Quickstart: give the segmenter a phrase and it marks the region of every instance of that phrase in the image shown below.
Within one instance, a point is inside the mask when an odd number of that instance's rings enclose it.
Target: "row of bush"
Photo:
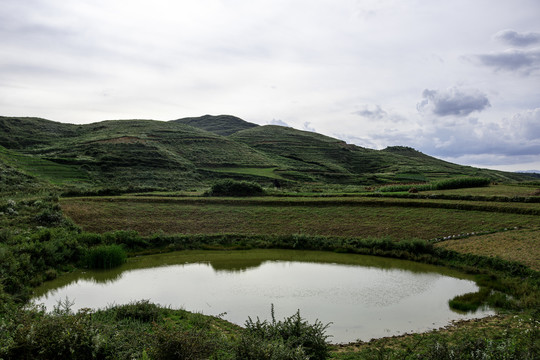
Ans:
[[[212,185],[210,189],[204,194],[207,196],[231,196],[235,197],[254,196],[259,196],[264,195],[265,191],[260,184],[254,182],[231,180],[233,179],[226,179],[218,181]]]
[[[361,196],[372,197],[404,198],[418,199],[441,200],[454,200],[475,201],[498,202],[533,203],[540,203],[540,196],[495,196],[473,195],[449,194],[427,194],[405,193],[394,194],[386,193],[372,193],[370,194],[364,194]]]
[[[442,190],[468,188],[488,186],[491,182],[491,180],[487,178],[475,177],[460,177],[456,178],[448,179],[432,183],[424,184],[423,183],[417,184],[397,184],[384,186],[378,189],[382,192],[402,192],[414,189],[417,191]]]

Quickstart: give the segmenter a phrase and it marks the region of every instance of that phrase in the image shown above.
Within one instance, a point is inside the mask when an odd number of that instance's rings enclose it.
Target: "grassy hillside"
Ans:
[[[171,121],[137,120],[114,120],[82,125],[65,124],[37,118],[0,117],[0,146],[5,147],[0,155],[3,162],[15,170],[49,183],[79,187],[137,187],[175,190],[205,186],[219,178],[232,178],[257,181],[266,185],[274,184],[278,181],[281,185],[369,185],[393,182],[419,182],[461,175],[489,177],[497,181],[525,179],[527,175],[520,175],[461,166],[442,161],[405,147],[393,147],[380,151],[354,146],[334,138],[281,126],[258,126],[229,115],[214,116],[207,115],[197,118],[188,118]]]
[[[0,139],[0,145],[20,151],[26,156],[32,156],[36,163],[31,165],[29,161],[10,161],[24,170],[24,163],[37,170],[39,161],[46,161],[48,165],[55,164],[64,169],[72,168],[77,174],[73,174],[73,179],[88,177],[92,178],[94,185],[108,185],[119,186],[126,185],[167,188],[176,188],[204,183],[209,169],[228,167],[272,167],[276,165],[265,156],[243,144],[235,142],[225,137],[178,122],[168,122],[145,120],[106,121],[85,125],[71,125],[56,123],[41,119],[2,118],[2,124],[9,129],[9,138],[6,133]],[[25,133],[30,134],[29,139],[25,139]],[[52,180],[45,175],[45,180]],[[40,176],[39,170],[35,175]]]
[[[391,147],[381,151],[364,148],[346,143],[340,140],[311,132],[297,130],[292,128],[270,125],[251,128],[235,133],[230,138],[248,145],[271,156],[283,166],[280,172],[284,177],[334,183],[356,184],[392,182],[422,182],[437,179],[463,175],[474,176],[483,176],[500,181],[518,180],[522,175],[480,169],[449,163],[424,154],[411,148],[399,146]]]
[[[525,179],[521,174],[499,171],[475,168],[470,166],[464,166],[451,163],[429,156],[409,147],[397,146],[392,146],[380,151],[384,154],[398,155],[399,162],[394,163],[388,170],[396,174],[396,178],[403,180],[409,180],[414,181],[420,177],[419,180],[424,176],[425,178],[434,179],[457,175],[480,176],[490,178],[496,181],[517,181]]]
[[[173,122],[178,122],[215,133],[223,136],[227,136],[237,132],[243,130],[258,126],[259,125],[247,122],[237,117],[229,115],[221,115],[215,116],[209,115],[205,115],[200,117],[192,117],[173,120]]]

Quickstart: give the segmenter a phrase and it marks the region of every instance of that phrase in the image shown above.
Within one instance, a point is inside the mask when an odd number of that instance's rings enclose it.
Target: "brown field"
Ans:
[[[492,185],[484,187],[461,189],[430,191],[422,192],[425,194],[437,194],[460,195],[468,195],[491,196],[521,197],[540,196],[538,192],[540,190],[538,186],[516,185],[499,184],[497,185]]]
[[[441,242],[435,245],[460,252],[486,256],[497,256],[503,259],[521,262],[535,270],[540,271],[540,228],[530,229],[512,230],[485,235]]]
[[[354,203],[349,200],[335,200],[329,204],[329,199],[299,199],[283,201],[282,206],[279,199],[272,203],[267,200],[235,200],[179,199],[163,198],[144,199],[134,198],[82,198],[62,199],[61,204],[64,213],[85,230],[100,233],[117,230],[135,230],[144,236],[160,232],[168,234],[274,234],[278,235],[297,234],[367,237],[390,237],[397,240],[414,238],[429,239],[470,232],[482,232],[499,231],[505,228],[529,228],[540,220],[540,216],[496,212],[407,206],[400,202],[385,202],[380,199],[370,199],[365,202]]]

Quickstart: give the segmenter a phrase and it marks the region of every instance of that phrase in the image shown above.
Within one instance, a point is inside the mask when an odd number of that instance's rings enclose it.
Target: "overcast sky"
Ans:
[[[368,148],[379,149],[394,145],[410,146],[428,154],[457,163],[506,170],[540,170],[540,0],[200,0],[196,1],[166,0],[0,0],[0,116],[35,116],[57,121],[81,124],[110,119],[146,119],[167,120],[207,114],[230,114],[261,125],[272,123],[322,133]]]

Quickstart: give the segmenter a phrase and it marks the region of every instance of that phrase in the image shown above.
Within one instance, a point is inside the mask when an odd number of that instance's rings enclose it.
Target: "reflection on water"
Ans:
[[[459,314],[448,309],[448,300],[457,295],[478,290],[475,283],[445,269],[404,261],[375,257],[318,252],[257,250],[237,252],[184,252],[138,258],[121,268],[109,271],[78,273],[60,278],[41,288],[35,301],[44,304],[50,309],[61,299],[68,298],[75,302],[75,309],[86,307],[95,308],[143,299],[169,306],[214,315],[226,312],[224,319],[242,325],[248,317],[270,318],[270,304],[274,304],[277,319],[289,316],[300,309],[301,315],[312,322],[317,318],[324,323],[333,322],[328,331],[335,343],[363,340],[415,331],[423,331],[444,326],[453,320],[485,316],[493,313],[485,310],[474,314]]]

